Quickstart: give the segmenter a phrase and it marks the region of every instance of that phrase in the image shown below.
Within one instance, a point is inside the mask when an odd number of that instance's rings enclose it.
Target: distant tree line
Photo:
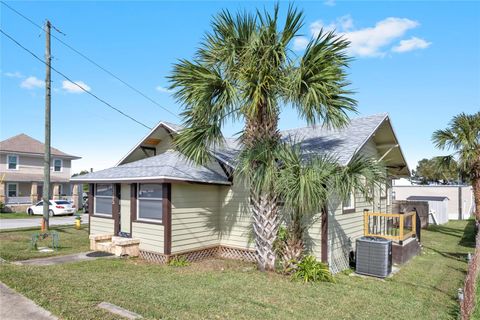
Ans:
[[[430,159],[425,158],[419,161],[415,170],[412,170],[412,174],[411,181],[423,185],[432,184],[445,184],[443,185],[464,183],[468,182],[465,176],[461,172],[456,161],[452,159],[441,156],[437,156]]]

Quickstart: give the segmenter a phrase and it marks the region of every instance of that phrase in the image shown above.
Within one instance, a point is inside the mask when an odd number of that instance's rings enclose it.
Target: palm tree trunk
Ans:
[[[278,213],[279,208],[278,206],[276,197],[272,194],[265,194],[265,193],[258,196],[254,194],[251,195],[251,205],[253,213],[253,228],[255,236],[255,240],[258,268],[262,271],[274,271],[275,267],[275,258],[276,258],[273,245],[276,238],[280,222],[280,216]]]

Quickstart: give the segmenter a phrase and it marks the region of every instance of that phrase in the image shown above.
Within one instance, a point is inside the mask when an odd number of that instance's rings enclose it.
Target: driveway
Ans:
[[[4,230],[22,228],[26,228],[37,227],[41,226],[41,219],[40,215],[38,218],[18,219],[0,219],[0,230]],[[73,225],[75,222],[75,216],[55,216],[50,218],[49,222],[50,226],[61,225]],[[88,214],[82,214],[82,223],[88,223]]]

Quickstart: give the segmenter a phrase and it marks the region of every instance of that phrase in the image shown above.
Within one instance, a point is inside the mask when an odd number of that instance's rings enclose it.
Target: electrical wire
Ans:
[[[178,115],[174,113],[167,108],[164,107],[144,93],[138,89],[128,83],[107,69],[96,62],[61,39],[53,34],[51,34],[52,37],[71,50],[97,67],[129,88],[149,101],[172,115],[178,119],[181,119]],[[0,2],[12,11],[29,22],[33,25],[42,30],[45,29],[40,25],[35,22],[3,1]],[[58,32],[64,35],[64,33],[57,29],[58,28],[52,27]]]
[[[142,126],[150,130],[153,129],[152,128],[131,116],[127,114],[118,108],[117,108],[103,99],[94,94],[72,80],[62,72],[51,66],[50,67],[51,69],[64,78],[79,88],[83,91],[88,94],[117,112],[133,121]],[[11,36],[1,29],[0,30],[1,33],[12,41],[17,45],[30,54],[36,59],[46,65],[48,64],[33,52],[24,46]]]

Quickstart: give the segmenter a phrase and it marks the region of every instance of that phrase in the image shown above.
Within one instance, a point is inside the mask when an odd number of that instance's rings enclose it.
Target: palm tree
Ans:
[[[327,207],[328,199],[336,198],[346,200],[351,192],[362,194],[367,200],[371,200],[371,186],[385,181],[386,168],[375,160],[361,155],[356,155],[347,166],[340,166],[335,158],[328,156],[307,156],[303,154],[300,143],[289,143],[282,145],[278,157],[282,167],[276,181],[276,193],[283,202],[282,210],[287,231],[282,242],[279,247],[285,270],[292,270],[301,259],[305,249],[304,237],[306,231],[317,219],[318,214]]]
[[[443,130],[438,130],[433,133],[432,139],[436,147],[442,149],[453,149],[455,153],[445,158],[447,164],[449,159],[457,158],[458,167],[463,175],[471,181],[474,194],[477,224],[480,223],[480,111],[472,115],[461,113],[453,118],[448,128]]]
[[[183,115],[186,128],[175,139],[176,147],[190,159],[201,164],[209,161],[211,149],[220,147],[224,141],[221,130],[228,120],[240,120],[245,123],[240,136],[243,148],[241,157],[245,160],[252,150],[271,150],[263,153],[264,161],[247,161],[251,170],[245,170],[252,175],[243,177],[249,184],[253,223],[259,268],[263,270],[273,270],[275,258],[273,245],[280,221],[278,201],[272,181],[276,168],[274,151],[280,140],[278,124],[281,108],[287,106],[295,108],[300,116],[310,124],[320,122],[337,128],[348,123],[347,111],[355,111],[356,101],[350,97],[346,71],[349,61],[345,50],[349,43],[332,32],[322,32],[310,42],[302,55],[298,56],[289,49],[303,24],[303,13],[290,6],[283,26],[279,26],[278,5],[274,6],[273,13],[258,11],[254,14],[243,12],[233,15],[227,11],[222,11],[213,19],[211,32],[207,32],[193,60],[181,60],[175,64],[170,79],[176,98],[184,107]]]

